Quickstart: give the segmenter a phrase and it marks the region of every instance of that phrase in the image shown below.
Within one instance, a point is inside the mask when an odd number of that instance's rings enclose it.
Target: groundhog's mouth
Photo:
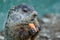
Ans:
[[[18,27],[18,28],[15,29],[15,32],[19,34],[17,34],[20,38],[27,38],[27,37],[32,36],[38,31],[35,29],[36,28],[35,25],[33,23],[28,24],[26,28],[26,25],[24,27],[21,27],[19,28],[19,26],[18,25],[16,27]],[[29,27],[28,29],[27,27]],[[23,25],[20,25],[23,26]],[[34,27],[35,27],[35,28]]]
[[[30,29],[22,27],[23,28],[17,29],[15,30],[17,30],[15,34],[18,35],[16,36],[20,38],[20,39],[24,38],[22,39],[26,39],[32,36],[36,33],[33,29]],[[28,30],[27,31],[27,29],[28,29]]]
[[[30,36],[32,36],[36,33],[35,29],[32,28],[27,30],[28,29],[22,28],[21,28],[19,32],[19,34],[20,36],[18,37],[22,38],[26,38]]]

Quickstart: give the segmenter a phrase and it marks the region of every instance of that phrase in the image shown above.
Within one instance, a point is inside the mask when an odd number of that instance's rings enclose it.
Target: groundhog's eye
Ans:
[[[21,10],[24,12],[28,12],[27,8],[25,8]]]

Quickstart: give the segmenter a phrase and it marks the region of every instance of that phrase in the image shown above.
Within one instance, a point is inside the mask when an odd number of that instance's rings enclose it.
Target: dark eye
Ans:
[[[28,12],[27,8],[25,8],[21,10],[24,12]]]

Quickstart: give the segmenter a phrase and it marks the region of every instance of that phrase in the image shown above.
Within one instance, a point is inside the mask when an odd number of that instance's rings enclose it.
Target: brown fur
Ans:
[[[38,27],[40,27],[40,24],[38,19],[36,13],[34,12],[35,10],[31,9],[29,6],[26,6],[26,5],[18,5],[17,7],[15,7],[9,11],[8,17],[7,17],[7,21],[5,26],[5,37],[7,40],[35,40],[36,37],[37,37],[38,33],[40,31]],[[32,35],[33,33],[31,34],[29,32],[31,28],[29,28],[28,24],[31,23],[31,22],[35,24],[37,31],[37,32],[34,32],[34,35]],[[19,18],[18,19],[20,20],[17,23],[15,23],[16,21],[14,19],[18,18],[16,16],[18,15]],[[25,6],[27,10],[23,9]],[[25,13],[25,14],[29,14],[29,15],[23,15]],[[15,12],[18,13],[18,14],[14,14]],[[23,22],[25,22],[25,24],[23,24]],[[24,17],[22,18],[22,16]],[[10,20],[9,18],[11,18]],[[21,18],[23,19],[21,20]],[[33,20],[33,22],[31,20]],[[12,23],[11,21],[13,21]],[[20,23],[21,21],[22,23]],[[24,13],[22,14],[22,13]],[[21,14],[19,15],[19,14]],[[29,16],[27,17],[27,16]],[[13,19],[11,20],[11,19]],[[28,23],[26,24],[26,23]],[[20,17],[21,17],[21,18]],[[25,20],[24,20],[25,19]],[[22,22],[23,21],[23,22]],[[10,22],[11,22],[11,23]]]

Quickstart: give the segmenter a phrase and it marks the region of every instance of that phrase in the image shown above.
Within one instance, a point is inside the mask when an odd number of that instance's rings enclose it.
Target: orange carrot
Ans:
[[[34,24],[33,23],[29,23],[29,27],[33,29],[37,32],[37,29],[36,29]]]

